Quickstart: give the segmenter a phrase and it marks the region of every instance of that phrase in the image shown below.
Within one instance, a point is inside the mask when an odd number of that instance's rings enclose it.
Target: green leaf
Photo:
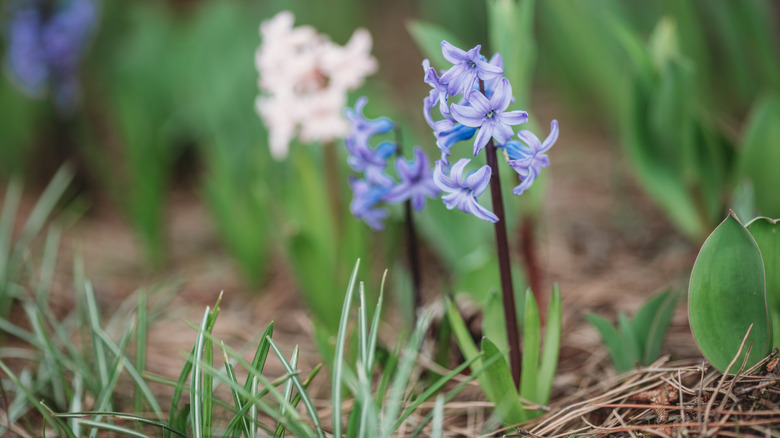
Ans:
[[[506,325],[503,310],[503,306],[499,293],[493,288],[489,293],[484,307],[483,314],[482,335],[490,339],[502,352],[508,350],[509,346],[507,339]]]
[[[780,199],[777,195],[776,190],[780,185],[780,173],[777,169],[777,163],[780,163],[780,148],[778,144],[780,137],[780,100],[774,96],[764,96],[755,105],[751,113],[742,142],[742,149],[740,167],[740,174],[752,181],[755,199],[755,204],[760,214],[775,218],[780,217]]]
[[[530,289],[527,288],[525,300],[525,320],[523,328],[523,339],[522,362],[520,392],[522,397],[533,402],[538,402],[537,395],[539,358],[541,340],[541,326],[538,307],[535,298]]]
[[[622,335],[618,331],[607,319],[595,314],[588,314],[584,316],[599,332],[610,353],[615,369],[619,372],[630,370],[634,365],[634,360],[630,355],[624,354],[625,350],[623,344],[624,344]]]
[[[495,408],[494,415],[501,419],[502,422],[507,425],[517,424],[529,420],[529,412],[525,410],[516,390],[507,361],[499,359],[492,363],[483,373],[484,379],[490,387],[493,395],[491,399],[495,404]],[[497,356],[505,357],[489,339],[483,337],[482,342],[482,350],[485,356],[484,360],[489,360]]]
[[[552,298],[549,304],[548,315],[542,349],[540,365],[537,384],[537,399],[539,403],[546,404],[549,402],[553,381],[557,367],[560,350],[560,346],[562,333],[562,309],[560,288],[556,283],[553,288]]]
[[[751,234],[757,243],[761,253],[764,265],[765,272],[767,301],[769,309],[771,324],[773,328],[772,344],[777,347],[780,343],[780,220],[774,220],[766,218],[756,218],[747,225],[747,229]]]
[[[754,325],[746,345],[753,344],[752,350],[746,364],[749,368],[767,354],[771,345],[771,323],[769,319],[765,289],[763,264],[758,246],[751,235],[733,214],[729,213],[728,217],[717,227],[703,244],[693,268],[689,289],[689,318],[692,332],[703,355],[720,371],[729,372],[728,365],[737,354],[740,345],[750,325]],[[739,367],[745,354],[744,349],[736,363]]]
[[[674,292],[670,290],[656,296],[643,305],[634,317],[633,322],[635,333],[638,337],[639,344],[642,351],[641,364],[647,366],[660,357],[664,339],[673,315],[678,295]]]

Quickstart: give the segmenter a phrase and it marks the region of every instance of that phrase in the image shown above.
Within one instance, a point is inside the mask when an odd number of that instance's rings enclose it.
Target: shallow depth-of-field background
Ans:
[[[482,334],[481,306],[500,288],[492,230],[487,223],[431,199],[417,217],[423,311],[414,312],[402,208],[392,207],[384,230],[374,231],[350,213],[347,156],[342,137],[327,141],[292,140],[286,159],[271,156],[268,127],[254,109],[259,90],[254,54],[261,42],[258,27],[284,9],[293,12],[296,25],[309,25],[343,46],[358,27],[371,32],[377,68],[360,88],[348,92],[345,108],[365,94],[369,118],[388,116],[401,126],[408,159],[413,145],[420,145],[434,161],[439,156],[434,136],[422,117],[422,101],[429,91],[421,65],[436,38],[451,38],[466,50],[480,43],[487,58],[501,45],[515,92],[513,107],[530,113],[529,128],[542,139],[555,118],[561,134],[549,153],[550,163],[531,191],[519,197],[503,194],[511,214],[509,236],[518,295],[532,282],[521,257],[523,218],[530,217],[538,279],[545,297],[556,283],[562,296],[562,336],[548,413],[566,412],[582,401],[626,386],[596,328],[584,316],[596,313],[615,323],[620,312],[633,316],[647,300],[669,289],[679,297],[661,350],[678,372],[663,376],[692,386],[703,358],[689,327],[686,289],[701,244],[732,209],[744,223],[757,216],[780,217],[780,55],[780,7],[772,1],[699,0],[643,2],[564,0],[281,1],[191,0],[117,2],[94,0],[94,16],[73,17],[52,37],[75,62],[66,67],[35,58],[45,43],[20,30],[18,9],[39,8],[47,18],[76,0],[9,0],[0,5],[3,70],[0,83],[0,359],[4,365],[0,402],[0,426],[5,433],[37,437],[47,414],[31,400],[44,400],[52,412],[121,411],[166,421],[177,380],[196,341],[204,310],[222,298],[213,331],[215,367],[222,366],[221,340],[250,362],[267,324],[274,321],[273,341],[288,358],[296,351],[301,380],[319,364],[325,365],[306,390],[332,433],[334,346],[344,296],[357,257],[369,302],[376,302],[384,270],[388,269],[378,341],[387,355],[414,330],[414,316],[433,308],[434,321],[427,332],[405,402],[429,387],[441,366],[452,370],[464,360],[454,339],[437,339],[444,316],[444,296],[457,296],[477,340]],[[139,400],[133,379],[123,374],[104,396],[88,376],[108,382],[116,354],[106,353],[107,369],[81,373],[101,352],[77,321],[95,321],[83,313],[99,309],[106,334],[140,367],[164,415]],[[474,381],[443,407],[443,436],[476,436],[500,430],[500,422],[489,421],[494,405]],[[599,433],[598,425],[624,426],[664,423],[652,408],[612,418],[612,405],[582,413],[582,422],[561,419],[558,427],[531,430],[538,434]],[[777,433],[778,382],[772,379],[763,400],[750,433]],[[148,302],[143,360],[138,363],[138,290]],[[697,423],[665,399],[641,400],[627,396],[618,402],[674,406],[673,423]],[[407,435],[435,406],[431,397],[396,434]],[[271,353],[262,373],[272,380],[285,375],[284,364]],[[38,84],[27,76],[37,66],[48,71]],[[214,392],[231,401],[231,392],[225,383]],[[672,426],[651,432],[673,436],[681,431]],[[125,426],[158,437],[158,428]],[[345,394],[345,426],[354,400]],[[180,405],[197,402],[186,390]],[[214,422],[222,427],[229,414],[217,414]],[[518,14],[501,18],[502,4]],[[517,178],[507,166],[501,179]],[[45,314],[36,326],[33,308]],[[82,350],[84,363],[68,358]],[[448,388],[468,377],[458,374]],[[354,333],[358,314],[349,318]],[[7,369],[23,380],[9,380]]]

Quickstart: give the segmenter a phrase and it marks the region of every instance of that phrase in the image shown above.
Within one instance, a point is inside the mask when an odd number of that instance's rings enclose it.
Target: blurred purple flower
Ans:
[[[387,159],[395,153],[397,148],[395,144],[390,142],[383,142],[374,149],[367,144],[362,145],[358,143],[349,137],[344,141],[349,154],[348,159],[348,163],[353,170],[365,173],[367,179],[371,184],[386,187],[394,185],[393,179],[384,172],[387,164]]]
[[[432,171],[429,166],[429,160],[425,153],[420,147],[416,147],[414,151],[414,158],[408,162],[400,156],[396,161],[396,169],[401,182],[389,190],[383,198],[384,201],[394,203],[401,202],[411,199],[412,206],[416,211],[420,211],[424,208],[426,201],[426,197],[432,198],[436,198],[440,192],[433,180],[433,176]]]
[[[350,210],[355,217],[364,221],[374,230],[379,230],[383,229],[383,221],[388,215],[387,211],[376,207],[388,190],[388,188],[374,185],[365,180],[359,179],[352,177],[349,182],[353,192],[353,198],[350,204]]]
[[[443,57],[454,65],[443,73],[440,79],[442,83],[446,84],[450,95],[466,94],[472,90],[479,79],[486,81],[500,77],[503,73],[503,69],[487,62],[479,52],[482,46],[478,45],[467,52],[454,46],[446,41],[442,41],[441,45]]]
[[[432,87],[428,97],[424,98],[424,116],[430,127],[434,129],[434,122],[430,112],[433,107],[438,104],[439,110],[443,117],[452,118],[449,114],[448,100],[450,95],[446,84],[442,83],[440,78],[435,68],[431,67],[429,59],[425,59],[422,65],[425,73],[424,82],[428,84]]]
[[[526,144],[523,144],[515,140],[511,140],[504,145],[505,152],[509,160],[508,164],[517,172],[520,177],[521,183],[513,189],[513,195],[520,195],[531,186],[540,173],[542,168],[549,166],[549,158],[545,153],[551,148],[557,139],[558,135],[558,124],[556,120],[551,121],[551,131],[549,135],[542,143],[534,134],[527,130],[522,130],[516,135]]]
[[[445,175],[443,169],[444,164],[441,160],[437,161],[433,176],[435,184],[447,194],[441,198],[448,209],[458,208],[460,210],[473,215],[480,219],[494,223],[499,220],[495,214],[478,203],[476,198],[482,194],[487,187],[492,173],[490,167],[486,165],[475,171],[468,174],[464,180],[462,175],[464,169],[471,160],[463,158],[459,160],[449,171],[450,175]]]
[[[24,92],[34,96],[41,96],[49,86],[53,91],[56,105],[63,110],[71,110],[76,106],[80,91],[78,83],[78,63],[86,47],[88,40],[94,29],[97,17],[97,5],[94,0],[76,0],[60,1],[51,6],[40,0],[18,0],[11,8],[11,14],[5,30],[8,47],[5,62],[7,70],[12,78]]]
[[[505,111],[512,99],[511,86],[507,78],[502,78],[496,87],[492,96],[488,99],[480,91],[471,91],[467,97],[468,102],[470,106],[453,104],[451,108],[451,113],[457,121],[464,125],[480,129],[475,138],[473,154],[476,156],[485,146],[492,136],[500,146],[513,136],[514,132],[511,126],[527,122],[528,114],[523,111]]]
[[[354,108],[346,108],[345,113],[346,117],[351,126],[348,138],[352,138],[355,144],[359,146],[368,145],[370,139],[373,135],[387,133],[394,129],[394,123],[389,119],[385,117],[374,119],[367,119],[363,113],[363,109],[369,100],[365,97],[360,97],[357,101]]]

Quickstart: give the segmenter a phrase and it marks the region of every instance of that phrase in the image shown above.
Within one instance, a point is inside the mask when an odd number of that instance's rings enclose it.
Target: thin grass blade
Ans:
[[[341,422],[342,385],[344,370],[344,359],[346,344],[347,328],[352,298],[353,297],[360,261],[358,258],[350,278],[343,306],[339,324],[333,368],[332,384],[333,434],[336,437],[341,437],[341,431],[342,427]]]

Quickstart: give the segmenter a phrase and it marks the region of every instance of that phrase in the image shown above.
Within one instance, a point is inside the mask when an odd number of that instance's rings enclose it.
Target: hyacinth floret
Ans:
[[[512,99],[511,86],[507,78],[502,78],[489,100],[481,91],[472,90],[467,97],[469,105],[452,104],[451,111],[454,118],[463,125],[479,129],[475,139],[473,152],[475,156],[481,151],[492,137],[500,145],[512,138],[514,132],[511,126],[527,122],[528,116],[525,111],[506,111]]]
[[[384,202],[396,203],[403,202],[409,199],[413,208],[417,211],[421,211],[425,206],[426,198],[435,198],[439,195],[440,191],[433,180],[433,173],[430,167],[428,158],[424,151],[419,147],[415,147],[414,152],[414,158],[410,161],[406,161],[403,157],[398,157],[395,164],[397,173],[401,182],[390,189],[383,198]]]
[[[8,73],[16,84],[27,94],[38,97],[44,95],[49,87],[52,91],[55,103],[60,110],[71,111],[78,105],[80,90],[78,79],[78,67],[96,23],[98,12],[98,6],[94,0],[73,0],[58,2],[52,7],[42,1],[34,0],[19,1],[12,3],[10,17],[5,30],[8,46],[5,61]]]
[[[441,82],[447,84],[449,95],[465,94],[474,89],[475,84],[480,80],[487,81],[500,77],[503,73],[503,69],[487,62],[484,57],[480,54],[481,46],[478,45],[467,52],[454,46],[446,41],[442,41],[441,45],[444,58],[454,65],[441,76]]]
[[[350,204],[350,211],[355,217],[364,221],[374,230],[381,230],[384,226],[383,221],[388,215],[387,210],[378,208],[378,204],[382,201],[382,197],[387,193],[388,188],[374,185],[365,180],[350,177],[350,186],[353,192],[353,198]]]
[[[447,209],[455,208],[475,216],[480,219],[494,223],[499,220],[495,214],[480,204],[476,198],[480,196],[488,186],[492,172],[490,167],[486,165],[475,171],[471,172],[464,178],[463,171],[471,160],[464,158],[448,169],[449,175],[445,174],[445,164],[441,160],[437,161],[433,176],[434,183],[446,194],[441,197]]]
[[[551,121],[551,131],[547,138],[542,142],[532,133],[527,130],[522,130],[516,135],[524,144],[515,140],[511,140],[504,145],[504,150],[508,160],[508,164],[518,173],[521,183],[513,189],[513,194],[520,195],[531,186],[540,173],[542,168],[549,166],[549,157],[545,154],[553,145],[557,139],[558,135],[558,124],[556,120]]]

